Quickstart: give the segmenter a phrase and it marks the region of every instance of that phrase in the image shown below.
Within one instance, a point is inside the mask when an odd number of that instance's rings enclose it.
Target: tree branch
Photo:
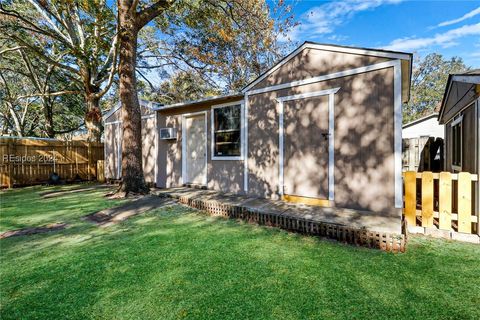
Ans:
[[[16,97],[17,100],[35,97],[48,97],[64,95],[69,94],[79,94],[83,93],[81,91],[69,90],[62,90],[64,91],[60,91],[51,93],[41,93],[25,95]]]
[[[136,26],[138,30],[142,29],[145,25],[163,12],[172,5],[175,1],[176,0],[159,0],[154,3],[148,7],[142,10],[136,14]]]
[[[9,48],[5,49],[1,51],[0,50],[0,55],[1,55],[7,52],[14,51],[24,48],[26,47],[23,46],[16,46],[18,47]]]

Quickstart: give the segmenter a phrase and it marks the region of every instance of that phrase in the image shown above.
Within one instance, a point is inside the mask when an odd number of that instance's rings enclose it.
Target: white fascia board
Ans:
[[[226,98],[233,98],[238,97],[239,101],[243,97],[237,93],[236,93],[234,94],[215,96],[210,97],[196,100],[177,103],[169,105],[160,106],[156,108],[155,109],[155,110],[160,111],[167,110],[173,108],[188,106],[190,105],[199,103],[212,101],[213,102],[216,100]]]
[[[157,107],[153,105],[158,105],[158,103],[146,100],[139,99],[139,102],[140,106],[151,109],[152,110],[156,110],[160,107]],[[117,105],[110,110],[103,116],[103,120],[105,121],[118,110],[121,108],[121,102],[118,102]]]
[[[148,108],[152,110],[157,110],[160,106],[161,108],[161,104],[159,104],[159,103],[147,100],[139,99],[140,106],[142,106],[146,108]]]
[[[432,118],[438,118],[439,114],[437,113],[432,113],[432,114],[425,116],[415,120],[403,125],[402,128],[404,129],[417,124],[426,120],[428,120]]]
[[[121,120],[116,120],[118,121],[106,122],[103,124],[105,125],[120,124],[124,122]],[[155,114],[151,114],[149,115],[141,116],[141,119],[146,119],[153,118],[157,115]]]
[[[305,43],[299,47],[286,57],[242,90],[243,93],[247,92],[256,85],[275,71],[288,62],[295,56],[303,50],[307,48],[315,49],[334,52],[356,54],[361,55],[372,56],[411,61],[411,55],[403,53],[388,52],[370,49],[356,48],[342,47],[331,45],[326,45],[309,43]]]
[[[105,121],[118,110],[121,108],[121,104],[119,101],[116,106],[111,109],[103,116],[103,120]]]
[[[406,53],[396,52],[389,52],[380,50],[359,48],[349,47],[343,47],[331,45],[316,44],[308,44],[308,48],[312,48],[321,50],[337,52],[343,53],[347,53],[360,55],[380,57],[395,59],[407,60],[410,61],[411,59],[411,55]]]
[[[391,67],[398,65],[400,60],[394,60],[390,61],[374,64],[362,67],[356,68],[334,73],[309,78],[288,83],[281,84],[258,89],[254,90],[248,91],[248,94],[251,95],[284,89],[304,85],[310,84],[323,81],[328,80],[339,78],[372,71],[378,70]]]
[[[394,71],[394,200],[395,208],[399,209],[403,208],[403,190],[402,167],[402,96],[402,79],[401,64],[400,60],[395,60]]]

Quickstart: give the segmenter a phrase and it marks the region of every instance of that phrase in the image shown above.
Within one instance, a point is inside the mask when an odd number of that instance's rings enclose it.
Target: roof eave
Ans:
[[[300,52],[306,48],[321,49],[319,50],[333,51],[356,54],[391,58],[392,59],[398,59],[408,61],[410,66],[410,79],[411,77],[411,65],[413,57],[412,53],[401,52],[367,48],[343,46],[317,43],[309,41],[305,41],[305,42],[275,64],[259,76],[244,87],[240,92],[245,93],[270,74],[286,63]],[[410,95],[409,89],[408,91],[408,99]]]
[[[201,99],[190,101],[182,102],[169,105],[162,106],[155,109],[157,111],[161,111],[173,109],[180,108],[188,107],[204,103],[214,102],[225,99],[234,99],[238,98],[239,100],[243,98],[243,94],[239,93],[234,93],[236,94],[231,94],[227,95],[210,97],[209,98]]]

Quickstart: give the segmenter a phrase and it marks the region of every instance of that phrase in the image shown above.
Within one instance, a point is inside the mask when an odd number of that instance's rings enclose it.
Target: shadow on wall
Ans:
[[[154,174],[155,174],[156,157],[155,152],[155,137],[156,139],[155,130],[155,118],[149,118],[147,119],[142,119],[142,151],[143,159],[142,157],[143,165],[143,169],[146,182],[154,182],[155,180]]]
[[[335,147],[335,206],[380,212],[394,212],[394,108],[393,85],[393,67],[380,70],[262,94],[252,95],[249,100],[249,148],[248,155],[249,177],[249,193],[270,198],[279,193],[278,178],[279,173],[278,152],[278,120],[279,116],[275,99],[279,97],[340,87],[335,97],[334,117],[335,127],[334,143]],[[323,147],[319,138],[325,130],[323,122],[307,120],[303,116],[289,124],[289,130],[306,131],[308,135],[299,135],[298,139],[304,139],[301,150],[291,152],[293,159],[285,159],[286,163],[293,162],[297,168],[310,165],[308,160],[318,156],[318,149]],[[372,64],[371,58],[366,57],[351,64],[343,64],[342,70],[352,69],[360,66]],[[318,176],[311,174],[303,176],[305,180],[297,183],[312,185],[318,185]],[[274,83],[285,83],[291,81],[291,77],[287,74],[284,79],[276,79]],[[297,103],[297,107],[310,108],[310,103],[303,105]],[[315,75],[324,74],[319,71],[310,73]],[[326,166],[323,161],[315,164]],[[324,112],[324,117],[328,119],[328,112]],[[304,63],[311,64],[308,60]]]
[[[442,138],[429,137],[422,150],[420,154],[420,159],[417,172],[421,172],[426,171],[439,172],[443,171],[443,154],[444,142]]]

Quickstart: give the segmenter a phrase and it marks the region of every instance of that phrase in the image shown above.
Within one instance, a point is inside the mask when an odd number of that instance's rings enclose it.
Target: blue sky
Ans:
[[[423,56],[432,52],[438,52],[447,57],[456,56],[462,57],[467,65],[476,68],[480,67],[480,0],[474,1],[415,1],[393,0],[350,0],[328,1],[301,0],[296,2],[288,0],[285,2],[294,4],[294,16],[301,24],[288,35],[292,40],[300,42],[308,41],[375,48],[380,48],[410,52]]]

